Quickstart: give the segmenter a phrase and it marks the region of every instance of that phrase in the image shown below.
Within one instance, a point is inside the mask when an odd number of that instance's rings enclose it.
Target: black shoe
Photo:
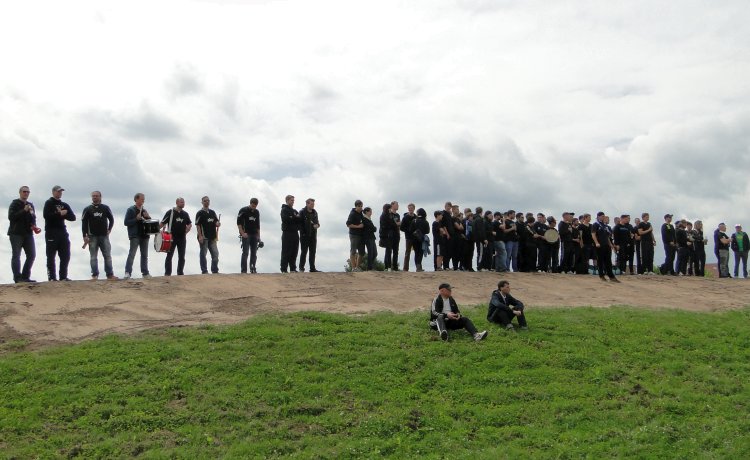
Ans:
[[[297,273],[299,272],[295,269],[291,270],[290,269],[290,273]]]
[[[60,281],[68,281],[66,282],[72,281],[72,280],[66,277],[67,278],[61,278]]]
[[[288,271],[286,270],[281,270],[281,273],[288,273]]]
[[[617,283],[621,283],[619,279],[613,277],[609,279],[611,280],[609,281]]]
[[[313,273],[317,273],[321,272],[321,271],[314,268],[310,269],[310,272]]]
[[[299,271],[304,273],[305,272],[305,268],[303,267],[301,267],[300,266]]]
[[[608,280],[603,276],[598,277],[600,278],[600,280],[605,282]]]

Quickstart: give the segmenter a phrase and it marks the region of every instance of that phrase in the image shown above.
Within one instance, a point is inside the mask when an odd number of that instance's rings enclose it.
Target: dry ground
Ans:
[[[427,308],[440,282],[447,281],[454,286],[453,294],[461,306],[487,303],[491,292],[501,278],[498,274],[453,272],[398,273],[369,272],[365,273],[323,273],[232,275],[203,275],[156,277],[150,280],[110,281],[82,281],[12,285],[0,285],[0,343],[23,338],[33,346],[62,343],[73,343],[108,334],[127,334],[151,328],[187,325],[236,323],[261,312],[285,312],[312,310],[357,314],[387,310],[403,312]],[[578,275],[512,273],[503,277],[511,281],[512,293],[529,307],[529,316],[533,322],[533,307],[628,305],[647,308],[671,308],[708,312],[745,307],[750,304],[750,281],[730,279],[699,279],[695,278],[623,276],[621,284],[603,283],[595,276]]]

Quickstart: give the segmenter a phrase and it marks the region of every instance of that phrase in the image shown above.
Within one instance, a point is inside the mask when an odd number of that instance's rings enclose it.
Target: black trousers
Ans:
[[[299,233],[296,231],[287,230],[282,232],[281,262],[280,267],[282,272],[287,272],[287,270],[296,271],[297,268],[296,263],[299,247],[300,240]]]
[[[309,253],[309,265],[311,270],[316,270],[315,262],[317,243],[317,235],[300,235],[300,245],[301,249],[300,254],[299,266],[301,270],[304,270],[306,261]]]
[[[643,266],[641,252],[641,246],[640,241],[636,241],[635,244],[636,267],[636,273],[639,274],[643,274],[644,271]]]
[[[47,264],[48,280],[65,279],[68,277],[68,267],[70,259],[70,245],[69,236],[66,230],[62,229],[50,230],[45,232],[46,248]],[[60,263],[59,270],[59,279],[56,267],[56,257],[59,256]]]
[[[464,245],[462,268],[466,270],[473,271],[473,263],[474,251],[475,243],[467,240]]]
[[[664,249],[665,253],[665,260],[664,264],[660,268],[660,270],[663,275],[670,274],[676,274],[674,265],[675,263],[676,247],[670,244],[667,244]]]
[[[688,247],[679,247],[677,251],[677,261],[676,263],[677,267],[675,271],[685,275],[687,271],[689,255]]]
[[[618,252],[618,267],[621,273],[625,273],[627,267],[629,267],[631,272],[633,271],[633,245],[620,245]]]
[[[414,261],[417,267],[421,266],[423,258],[423,246],[421,241],[413,239],[406,240],[410,242],[407,246],[412,248],[414,252]],[[404,268],[407,269],[408,259],[405,259],[405,263]]]
[[[398,257],[400,242],[400,235],[396,234],[395,236],[393,235],[388,236],[387,238],[385,250],[384,263],[386,269],[398,269]]]
[[[596,249],[597,259],[597,264],[599,277],[603,279],[606,274],[611,280],[615,277],[612,269],[611,250],[610,245],[602,245]]]
[[[563,242],[562,247],[563,255],[560,268],[562,272],[570,272],[574,271],[575,263],[575,253],[577,248],[579,247],[578,244],[571,241],[567,242]]]
[[[520,259],[521,269],[522,272],[533,272],[536,270],[537,250],[535,243],[524,243],[522,247],[521,255]]]
[[[641,247],[642,265],[644,273],[649,272],[653,273],[654,267],[654,246],[652,241],[650,239],[646,240],[641,240]]]
[[[172,260],[176,248],[178,253],[177,275],[184,275],[186,240],[186,235],[178,235],[172,234],[172,242],[165,260],[165,276],[170,276],[172,272]]]
[[[706,255],[705,251],[702,245],[700,249],[696,249],[694,253],[693,264],[693,272],[695,276],[703,277],[705,273],[705,269]]]
[[[248,252],[250,255],[250,264],[251,270],[255,268],[257,257],[258,244],[260,240],[259,234],[255,233],[256,234],[248,234],[248,238],[241,238],[242,251],[241,258],[241,273],[247,273],[248,265]]]
[[[517,318],[519,326],[526,327],[527,325],[526,319],[522,309],[516,307],[512,307],[514,311],[521,311],[521,314],[517,316],[514,314],[504,310],[498,309],[488,321],[500,324],[505,327],[512,323],[513,318]]]
[[[548,270],[550,258],[550,254],[549,253],[550,249],[550,245],[545,241],[543,241],[537,245],[538,253],[538,261],[536,269],[545,272]]]
[[[447,319],[442,313],[435,320],[440,324],[439,329],[441,328],[451,330],[466,329],[469,333],[473,335],[477,333],[477,329],[471,320],[463,316],[456,320],[451,319]]]

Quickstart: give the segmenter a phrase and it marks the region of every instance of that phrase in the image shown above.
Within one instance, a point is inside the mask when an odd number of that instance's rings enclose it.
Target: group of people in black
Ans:
[[[603,212],[598,212],[595,217],[588,213],[577,215],[572,212],[563,212],[559,223],[554,216],[513,211],[494,212],[478,207],[474,209],[466,208],[461,212],[459,206],[446,202],[443,210],[434,211],[432,223],[428,222],[427,212],[411,203],[402,215],[398,214],[399,204],[395,201],[383,205],[379,232],[372,219],[372,210],[357,199],[347,218],[350,241],[350,263],[355,271],[373,269],[378,246],[385,249],[385,270],[399,270],[398,255],[403,233],[404,245],[403,270],[409,272],[412,252],[417,271],[423,271],[423,257],[432,252],[434,270],[545,272],[576,274],[596,274],[602,279],[618,282],[616,274],[620,274],[704,276],[708,241],[701,221],[690,222],[684,219],[672,224],[673,215],[666,214],[660,229],[654,229],[648,212],[631,221],[631,215],[623,214],[612,219]],[[723,222],[714,233],[714,246],[722,277],[729,277],[727,262],[729,248],[735,251],[735,278],[740,261],[746,265],[748,250],[747,236],[738,224],[735,234],[727,236]],[[659,240],[665,251],[665,262],[657,269],[654,264],[654,252]],[[744,264],[742,276],[747,276]]]

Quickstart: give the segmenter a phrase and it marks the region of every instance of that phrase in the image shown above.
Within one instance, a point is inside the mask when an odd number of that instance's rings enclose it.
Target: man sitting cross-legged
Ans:
[[[505,280],[501,280],[498,284],[498,289],[492,293],[488,309],[487,320],[491,322],[501,324],[508,330],[515,331],[511,320],[516,317],[521,330],[528,330],[526,319],[524,313],[524,304],[510,295],[510,286],[509,282]]]

